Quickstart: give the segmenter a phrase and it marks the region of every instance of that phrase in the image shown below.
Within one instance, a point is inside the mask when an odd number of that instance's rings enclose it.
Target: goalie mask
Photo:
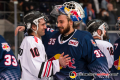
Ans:
[[[84,11],[80,4],[76,3],[78,2],[71,1],[70,2],[66,2],[62,5],[56,5],[53,10],[52,10],[50,14],[52,14],[50,15],[56,18],[60,15],[63,14],[67,15],[73,22],[77,22],[82,20],[83,19],[85,15],[84,16]]]
[[[35,31],[32,29],[37,35],[38,26],[39,22],[38,20],[43,18],[44,19],[46,20],[44,21],[48,21],[48,20],[47,16],[43,13],[41,13],[38,11],[31,11],[31,12],[25,15],[24,18],[24,24],[26,25],[27,29],[31,29],[31,25],[34,24],[37,26],[37,30]]]
[[[98,19],[94,19],[90,21],[89,21],[87,25],[87,31],[89,31],[92,35],[93,36],[99,36],[103,41],[103,36],[105,33],[104,32],[105,28],[107,31],[108,27],[107,23],[106,23],[103,21]],[[97,32],[98,29],[102,31],[101,35],[100,36]]]

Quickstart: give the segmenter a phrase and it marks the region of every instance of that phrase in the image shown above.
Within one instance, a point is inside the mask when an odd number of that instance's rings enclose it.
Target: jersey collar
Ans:
[[[71,38],[75,33],[77,30],[76,28],[74,32],[68,39],[67,39],[63,41],[60,40],[62,34],[61,33],[58,37],[58,40],[59,44],[63,44],[67,42],[67,41],[71,39]]]

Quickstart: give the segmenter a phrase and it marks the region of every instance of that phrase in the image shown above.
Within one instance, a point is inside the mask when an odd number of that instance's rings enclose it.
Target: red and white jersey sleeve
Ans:
[[[101,40],[95,40],[99,49],[103,52],[107,59],[109,69],[113,67],[112,66],[114,61],[114,56],[113,51],[114,53],[113,48],[113,46],[110,42]]]
[[[59,60],[57,59],[58,60],[49,61],[48,62],[47,57],[44,46],[42,43],[41,39],[38,38],[33,36],[26,36],[23,40],[21,45],[20,48],[20,52],[18,56],[18,58],[20,61],[22,69],[22,80],[45,80],[50,76],[54,75],[55,73],[60,71]]]

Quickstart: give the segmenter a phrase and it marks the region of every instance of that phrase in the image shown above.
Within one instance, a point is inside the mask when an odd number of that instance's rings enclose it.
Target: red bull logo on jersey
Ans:
[[[114,61],[114,65],[116,69],[118,68],[118,64],[119,60],[118,59]]]
[[[54,29],[51,29],[50,32],[54,32]]]
[[[91,39],[91,43],[95,46],[97,46],[95,42]]]
[[[79,42],[75,40],[70,40],[68,44],[69,45],[71,45],[77,47],[79,43]]]
[[[76,67],[72,65],[76,63],[75,62],[74,60],[76,59],[72,58],[72,61],[69,62],[68,67],[71,68],[76,69]]]
[[[75,64],[75,58],[72,58],[72,59],[67,66],[62,67],[65,68],[68,66],[70,68],[76,69],[76,66],[72,66]]]
[[[47,28],[47,31],[54,32],[54,29],[50,28]]]
[[[117,70],[120,70],[120,57],[119,55],[119,59],[118,59],[114,61],[114,65]]]
[[[9,47],[8,43],[1,43],[2,45],[3,50],[6,50],[8,53],[10,51],[10,47]]]

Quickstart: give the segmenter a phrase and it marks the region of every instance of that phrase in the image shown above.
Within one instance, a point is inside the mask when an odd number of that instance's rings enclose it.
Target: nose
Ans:
[[[57,27],[60,27],[60,23],[57,23]]]
[[[44,25],[44,29],[48,28],[46,27],[48,26]]]
[[[106,29],[105,32],[106,34]]]

